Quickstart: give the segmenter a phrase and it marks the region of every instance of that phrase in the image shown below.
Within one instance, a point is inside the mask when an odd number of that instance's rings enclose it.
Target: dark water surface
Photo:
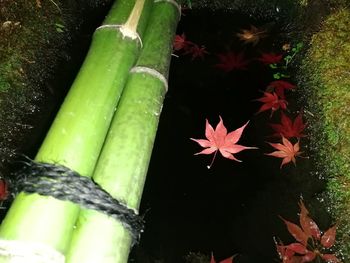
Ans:
[[[221,260],[234,254],[238,254],[234,262],[279,262],[274,243],[273,236],[278,236],[286,243],[293,241],[279,215],[283,216],[297,223],[298,203],[300,196],[311,196],[322,189],[322,184],[304,177],[309,165],[308,160],[298,160],[297,168],[290,164],[281,169],[279,168],[281,160],[263,154],[274,150],[264,142],[270,140],[266,136],[271,133],[267,122],[279,122],[278,112],[270,121],[269,112],[254,115],[262,104],[253,100],[259,98],[268,83],[273,80],[271,69],[255,59],[263,52],[280,52],[283,42],[282,35],[275,21],[254,21],[242,15],[233,13],[201,11],[188,13],[181,20],[177,33],[185,33],[189,40],[206,46],[209,53],[204,59],[191,60],[191,56],[172,57],[169,84],[169,91],[166,97],[142,200],[141,213],[145,213],[146,229],[142,236],[140,244],[133,251],[130,262],[160,262],[173,263],[184,262],[184,256],[191,252],[199,252],[209,256],[212,250],[217,259]],[[248,150],[235,155],[242,163],[226,159],[218,155],[211,170],[206,168],[212,159],[212,155],[192,155],[203,148],[188,138],[204,138],[206,117],[215,129],[220,114],[229,132],[251,120],[238,144],[249,146],[258,146],[260,150]],[[243,52],[250,62],[247,70],[237,70],[225,73],[212,66],[218,62],[216,54],[230,51]],[[256,26],[269,25],[269,35],[255,46],[242,44],[235,35],[242,28],[249,29],[251,24]]]

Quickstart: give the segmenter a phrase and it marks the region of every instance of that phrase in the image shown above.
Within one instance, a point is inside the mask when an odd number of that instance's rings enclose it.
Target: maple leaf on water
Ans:
[[[215,67],[222,70],[226,73],[236,69],[247,70],[247,65],[250,63],[244,58],[244,54],[243,52],[237,53],[231,51],[226,53],[218,54],[217,55],[219,59],[219,63],[214,65],[214,67]]]
[[[278,150],[271,153],[267,153],[266,155],[275,157],[279,158],[283,158],[280,168],[281,168],[286,164],[290,162],[293,162],[295,166],[296,165],[296,161],[295,157],[296,157],[302,153],[298,150],[300,150],[299,139],[297,143],[293,145],[289,140],[282,136],[282,144],[280,143],[272,143],[268,142],[272,147]]]
[[[268,65],[269,64],[274,64],[279,63],[282,59],[283,58],[282,54],[268,53],[264,53],[257,59],[260,61],[264,64]]]
[[[219,151],[223,157],[240,162],[242,162],[235,158],[234,154],[242,151],[248,149],[258,149],[255,147],[249,147],[236,144],[240,138],[243,132],[244,128],[248,125],[249,121],[241,127],[227,134],[227,130],[223,123],[221,116],[219,116],[220,120],[215,129],[215,131],[206,118],[206,122],[205,135],[207,139],[197,139],[189,138],[198,143],[202,147],[207,148],[199,152],[194,155],[201,154],[210,154],[214,153],[213,159],[208,167],[210,169],[215,159],[217,152]]]
[[[231,257],[230,257],[219,262],[217,263],[234,263],[233,260],[234,256],[233,256]],[[216,263],[215,259],[214,258],[213,253],[211,253],[211,258],[210,263]]]
[[[287,107],[287,101],[283,99],[280,99],[276,93],[264,92],[263,98],[262,96],[261,98],[254,100],[257,101],[265,103],[260,107],[260,108],[256,114],[257,114],[264,111],[272,109],[271,110],[271,117],[273,113],[280,108],[282,108],[284,111]]]
[[[249,30],[245,29],[242,29],[241,32],[236,34],[238,38],[246,44],[252,43],[253,47],[254,46],[263,38],[267,36],[266,31],[267,30],[261,29],[260,29],[252,25],[251,25]]]
[[[272,136],[283,136],[288,139],[294,137],[298,138],[306,136],[303,133],[304,130],[306,126],[303,122],[301,113],[300,112],[293,122],[287,115],[282,112],[281,113],[281,123],[279,124],[270,124],[270,125],[275,132]]]
[[[285,99],[285,96],[284,91],[286,90],[290,90],[295,89],[295,87],[297,87],[289,82],[282,80],[277,80],[270,82],[267,86],[267,90],[265,90],[269,92],[273,91],[277,94],[279,98],[284,99]]]
[[[199,58],[203,59],[205,57],[203,56],[210,53],[207,51],[205,46],[200,46],[196,44],[192,43],[193,44],[187,47],[186,48],[184,54],[191,54],[192,58],[193,61],[195,58]]]
[[[300,227],[297,225],[281,217],[287,227],[288,232],[295,238],[297,242],[286,245],[276,243],[276,248],[283,263],[296,263],[311,262],[317,258],[321,258],[325,261],[331,263],[340,263],[341,261],[333,254],[326,252],[335,244],[336,229],[336,225],[330,228],[322,234],[316,222],[309,216],[309,212],[302,201],[299,202],[300,211],[299,217]]]

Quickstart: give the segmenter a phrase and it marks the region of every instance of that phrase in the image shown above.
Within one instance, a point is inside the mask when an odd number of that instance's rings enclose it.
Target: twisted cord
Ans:
[[[134,243],[138,241],[141,233],[144,227],[143,219],[132,210],[114,198],[91,179],[85,176],[81,176],[76,172],[62,165],[36,162],[30,160],[22,169],[17,172],[16,189],[17,193],[21,191],[28,193],[35,193],[46,196],[51,196],[59,200],[70,201],[82,207],[99,211],[120,221],[125,228],[131,233]]]

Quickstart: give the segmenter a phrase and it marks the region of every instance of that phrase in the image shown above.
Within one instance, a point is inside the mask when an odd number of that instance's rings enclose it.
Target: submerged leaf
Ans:
[[[175,51],[177,51],[185,49],[189,46],[193,44],[192,42],[186,40],[186,36],[185,33],[182,33],[182,35],[176,35],[173,43],[173,47]]]
[[[303,134],[303,130],[304,130],[306,126],[303,122],[301,113],[300,112],[293,122],[287,115],[282,112],[281,113],[281,120],[280,124],[270,124],[270,126],[274,129],[275,133],[274,132],[273,136],[281,136],[281,135],[288,139],[294,137],[298,138],[306,136]]]
[[[279,98],[284,99],[285,99],[285,96],[284,91],[287,90],[291,90],[295,89],[296,86],[292,84],[289,82],[282,80],[276,80],[271,82],[270,82],[267,87],[267,91],[269,92],[273,91],[277,94]]]
[[[184,54],[190,54],[192,58],[193,61],[195,58],[199,58],[203,59],[206,54],[209,54],[209,52],[207,51],[205,46],[200,46],[196,44],[191,44],[193,45],[188,46],[185,50]]]
[[[260,61],[264,64],[274,64],[279,63],[282,59],[283,58],[282,54],[278,54],[278,55],[274,53],[264,53],[257,59]]]
[[[271,117],[273,113],[280,108],[282,108],[284,111],[287,107],[287,101],[280,99],[279,98],[276,93],[274,93],[264,92],[264,96],[255,100],[264,103],[260,108],[257,113],[257,114],[264,111],[269,110],[271,110]]]
[[[3,201],[7,199],[9,195],[7,182],[3,179],[0,179],[0,201]]]
[[[235,70],[246,70],[249,62],[244,57],[244,56],[243,52],[238,53],[230,52],[219,54],[217,55],[219,59],[219,63],[213,66],[227,73],[228,72]]]

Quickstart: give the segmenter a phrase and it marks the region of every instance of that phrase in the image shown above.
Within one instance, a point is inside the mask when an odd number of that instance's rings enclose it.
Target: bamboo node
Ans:
[[[145,73],[153,76],[160,80],[163,84],[166,92],[168,91],[168,82],[165,76],[163,75],[158,71],[152,68],[141,66],[134,66],[130,71],[130,73]]]
[[[135,31],[131,29],[124,25],[116,24],[104,24],[106,25],[102,25],[95,29],[97,30],[95,31],[108,28],[109,29],[116,29],[122,33],[123,38],[127,37],[132,39],[133,40],[137,39],[140,45],[141,49],[143,45],[142,40],[139,34]]]
[[[158,3],[165,2],[169,3],[175,6],[175,7],[178,11],[179,15],[180,18],[181,16],[181,5],[174,0],[155,0],[154,3]]]
[[[12,240],[0,240],[0,260],[6,259],[6,262],[17,263],[65,263],[65,256],[56,250],[49,246],[41,243],[24,241]]]

